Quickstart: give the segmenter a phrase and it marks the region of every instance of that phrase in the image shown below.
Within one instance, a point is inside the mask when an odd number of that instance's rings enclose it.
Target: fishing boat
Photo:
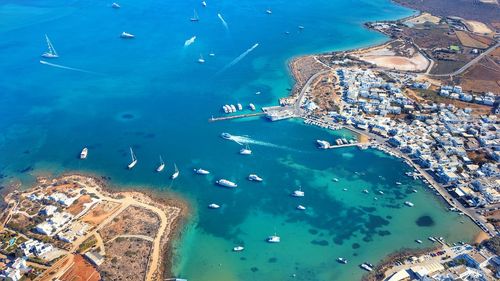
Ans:
[[[45,35],[47,46],[47,52],[44,53],[43,52],[42,57],[49,58],[57,58],[59,57],[49,38],[45,33]]]
[[[268,243],[279,243],[280,241],[280,237],[276,235],[276,233],[273,235],[268,237],[266,240]]]
[[[128,169],[130,169],[134,168],[134,167],[137,163],[137,159],[131,147],[130,148],[131,160],[132,160],[128,165]]]
[[[202,64],[205,63],[205,60],[201,54],[200,55],[200,56],[198,60],[198,63]]]
[[[235,252],[239,252],[244,250],[244,247],[242,246],[237,246],[233,248],[234,253]]]
[[[261,182],[263,181],[263,179],[257,175],[255,174],[251,174],[248,176],[248,180],[252,181]]]
[[[120,36],[121,38],[126,39],[130,39],[135,38],[135,35],[131,34],[132,33],[122,32],[122,34]]]
[[[294,197],[304,197],[305,195],[304,190],[303,192],[300,188],[299,190],[295,190],[291,195]]]
[[[174,172],[171,176],[171,179],[176,179],[179,175],[179,171],[175,163],[174,164]]]
[[[199,17],[195,9],[194,12],[193,17],[190,18],[190,21],[193,22],[197,22],[199,21]]]
[[[114,2],[115,3],[112,3],[111,7],[117,9],[121,8],[121,7],[118,3]]]
[[[410,207],[413,207],[415,205],[413,203],[409,201],[405,201],[404,204]]]
[[[242,148],[239,153],[242,155],[251,155],[252,153],[252,149],[251,151],[248,145],[246,145],[245,148]]]
[[[194,172],[197,174],[202,175],[206,175],[210,174],[210,172],[201,168],[197,168],[199,169],[194,169]]]
[[[86,159],[88,154],[88,148],[86,147],[84,148],[83,148],[80,154],[80,159]]]
[[[237,187],[237,184],[228,180],[224,179],[220,179],[216,181],[217,184],[224,187],[234,188]]]
[[[157,168],[156,171],[159,172],[163,171],[165,166],[165,164],[163,160],[161,155],[159,156],[160,160],[160,164]]]
[[[337,260],[339,263],[346,264],[348,263],[348,260],[344,258],[340,257],[338,258],[337,259]]]
[[[298,205],[296,208],[296,209],[301,210],[306,210],[306,207],[302,205]]]
[[[207,206],[211,209],[216,209],[220,208],[220,206],[214,203],[210,204]]]

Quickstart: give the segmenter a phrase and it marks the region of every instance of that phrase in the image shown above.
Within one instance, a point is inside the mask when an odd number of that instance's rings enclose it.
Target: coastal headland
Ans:
[[[170,277],[171,259],[171,243],[177,234],[180,222],[187,212],[187,206],[182,200],[166,199],[139,191],[118,191],[108,188],[104,181],[96,177],[74,174],[52,179],[40,178],[35,186],[29,189],[12,191],[4,198],[8,206],[3,215],[0,235],[4,246],[6,242],[10,245],[1,249],[3,257],[13,259],[16,253],[27,257],[26,263],[31,269],[27,276],[32,280],[73,280],[77,278],[87,280],[160,280]]]

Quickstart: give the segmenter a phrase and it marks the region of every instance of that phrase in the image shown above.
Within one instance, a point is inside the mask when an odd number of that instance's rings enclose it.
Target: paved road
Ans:
[[[493,51],[498,47],[500,46],[500,42],[498,42],[493,46],[491,47],[481,54],[472,60],[456,71],[448,74],[429,74],[430,76],[439,77],[455,76],[460,74],[479,61],[485,56],[487,55]]]
[[[293,106],[293,110],[295,115],[298,116],[300,115],[300,106],[303,102],[303,100],[305,97],[306,93],[309,89],[311,82],[315,80],[318,76],[325,74],[331,71],[332,70],[328,69],[317,73],[310,77],[306,83],[302,88],[300,93],[294,105]]]

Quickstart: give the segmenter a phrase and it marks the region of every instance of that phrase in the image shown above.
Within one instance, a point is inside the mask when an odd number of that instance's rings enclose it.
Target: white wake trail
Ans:
[[[40,60],[40,63],[46,65],[62,69],[70,70],[79,72],[91,74],[102,75],[101,73],[94,72],[81,69],[75,68],[70,67],[57,64],[50,63],[42,60]]]
[[[291,149],[285,146],[282,146],[267,142],[256,140],[246,136],[240,136],[232,135],[229,139],[241,145],[249,144],[265,146],[269,147],[278,148],[282,149],[291,150]]]
[[[260,45],[257,43],[250,48],[236,58],[228,64],[225,66],[218,72],[215,74],[219,74],[225,71],[239,62],[244,58],[251,52]]]
[[[218,17],[221,21],[226,30],[229,30],[228,24],[227,23],[224,19],[220,13],[217,14]]]
[[[195,36],[194,36],[189,39],[185,41],[184,46],[186,47],[194,43],[197,37]]]

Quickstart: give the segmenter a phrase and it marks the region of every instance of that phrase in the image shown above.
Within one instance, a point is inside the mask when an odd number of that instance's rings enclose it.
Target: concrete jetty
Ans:
[[[234,115],[219,117],[213,117],[213,116],[207,121],[212,122],[225,120],[238,119],[252,117],[261,116],[267,114],[263,112],[258,112],[260,113],[254,113],[244,114]]]

